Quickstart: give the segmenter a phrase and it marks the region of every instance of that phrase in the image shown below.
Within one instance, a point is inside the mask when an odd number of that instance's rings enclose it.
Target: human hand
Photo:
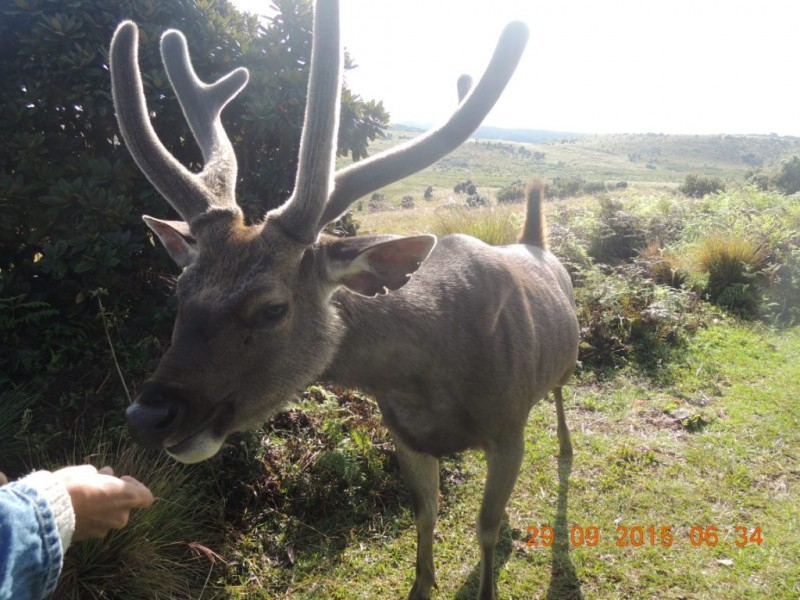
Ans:
[[[119,478],[113,476],[113,470],[109,467],[105,467],[99,471],[90,465],[64,467],[54,473],[64,484],[70,496],[75,514],[75,530],[72,540],[77,541],[88,538],[102,538],[112,529],[121,529],[127,524],[130,512],[133,508],[146,508],[153,504],[154,498],[149,489],[132,477],[126,476]]]
[[[0,486],[4,485],[8,483],[8,480],[4,473],[0,472]]]

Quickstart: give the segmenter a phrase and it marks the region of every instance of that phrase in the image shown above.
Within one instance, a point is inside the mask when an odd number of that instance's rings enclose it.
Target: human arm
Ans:
[[[109,467],[98,472],[93,466],[65,467],[57,472],[38,471],[20,480],[0,487],[0,600],[12,599],[17,600],[42,598],[52,592],[56,585],[63,562],[63,555],[73,540],[104,536],[109,529],[125,527],[131,508],[150,506],[153,501],[152,495],[146,487],[131,477],[116,478]]]

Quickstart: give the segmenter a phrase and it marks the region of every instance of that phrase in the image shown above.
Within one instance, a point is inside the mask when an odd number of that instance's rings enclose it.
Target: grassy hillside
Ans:
[[[388,199],[398,201],[406,194],[420,200],[427,186],[432,186],[441,194],[447,194],[460,179],[472,179],[480,189],[490,192],[519,179],[580,176],[589,181],[610,182],[625,181],[651,185],[663,184],[671,186],[683,181],[686,174],[694,172],[717,177],[729,182],[741,183],[746,172],[760,166],[765,169],[773,168],[783,159],[800,153],[800,138],[769,136],[704,136],[644,134],[640,135],[594,135],[536,144],[473,139],[431,167],[381,191]],[[392,129],[387,139],[375,142],[370,148],[372,154],[412,139],[419,133],[405,129]]]

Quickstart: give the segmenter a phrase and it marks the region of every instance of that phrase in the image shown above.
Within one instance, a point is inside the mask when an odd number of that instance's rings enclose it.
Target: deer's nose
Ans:
[[[155,382],[146,382],[134,402],[126,411],[126,419],[132,439],[137,443],[147,448],[155,449],[162,448],[166,439],[175,431],[184,419],[185,411],[185,404],[179,391]]]

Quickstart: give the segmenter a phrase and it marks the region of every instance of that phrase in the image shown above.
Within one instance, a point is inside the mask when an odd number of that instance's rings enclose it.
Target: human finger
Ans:
[[[151,491],[143,484],[131,476],[124,476],[120,478],[124,483],[126,492],[130,495],[131,498],[130,507],[146,508],[152,505],[154,501],[154,497]]]

